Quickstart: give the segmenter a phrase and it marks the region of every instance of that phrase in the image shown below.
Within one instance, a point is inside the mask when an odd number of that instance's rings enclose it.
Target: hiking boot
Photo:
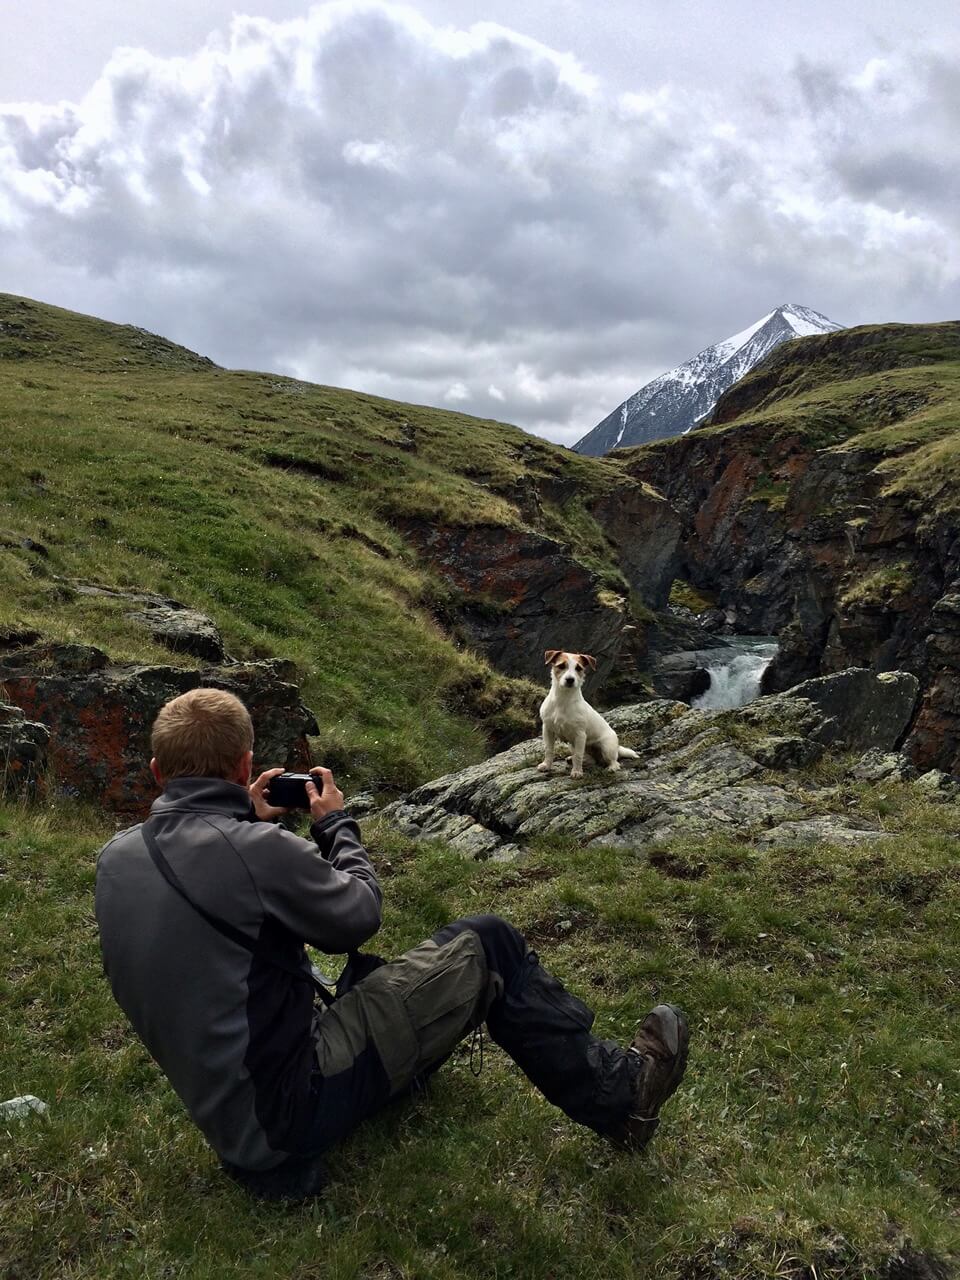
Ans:
[[[688,1054],[689,1032],[683,1013],[677,1006],[659,1004],[644,1019],[627,1053],[629,1058],[636,1060],[636,1075],[633,1086],[633,1103],[630,1111],[620,1125],[608,1135],[615,1144],[631,1151],[643,1150],[659,1127],[659,1110],[678,1087],[684,1074]]]

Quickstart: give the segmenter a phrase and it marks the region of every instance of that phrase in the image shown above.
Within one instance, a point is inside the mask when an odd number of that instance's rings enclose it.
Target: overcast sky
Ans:
[[[154,329],[229,366],[253,367],[503,419],[570,444],[648,379],[791,300],[847,324],[960,318],[960,27],[955,0],[812,0],[790,7],[764,0],[524,0],[418,0],[406,6],[345,0],[309,6],[291,0],[253,0],[246,18],[230,0],[167,0],[149,5],[117,0],[0,0],[0,289]]]

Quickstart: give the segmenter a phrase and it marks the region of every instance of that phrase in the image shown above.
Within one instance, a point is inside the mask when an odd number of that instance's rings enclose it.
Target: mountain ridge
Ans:
[[[625,401],[573,446],[574,451],[588,456],[601,457],[614,449],[648,443],[688,432],[708,417],[721,395],[752,370],[785,341],[839,330],[843,327],[822,314],[799,304],[784,303],[741,331],[699,352],[696,356],[647,383]]]

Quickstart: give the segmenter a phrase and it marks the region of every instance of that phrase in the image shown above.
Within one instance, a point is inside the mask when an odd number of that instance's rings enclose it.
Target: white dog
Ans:
[[[587,703],[580,691],[588,668],[596,670],[596,659],[589,655],[548,649],[545,653],[545,664],[551,667],[551,690],[541,705],[540,714],[543,727],[544,759],[537,767],[540,771],[550,772],[554,762],[554,749],[557,738],[571,743],[573,750],[570,777],[583,777],[583,762],[585,750],[609,771],[616,771],[621,768],[619,760],[624,758],[637,759],[639,754],[630,749],[620,746],[617,735],[598,712]]]

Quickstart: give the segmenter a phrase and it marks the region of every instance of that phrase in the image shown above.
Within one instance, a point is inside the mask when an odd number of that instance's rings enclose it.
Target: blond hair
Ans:
[[[196,688],[165,703],[157,716],[151,732],[151,747],[160,775],[166,779],[189,776],[227,778],[234,772],[242,756],[252,748],[254,739],[253,726],[248,710],[234,694],[212,688]]]

